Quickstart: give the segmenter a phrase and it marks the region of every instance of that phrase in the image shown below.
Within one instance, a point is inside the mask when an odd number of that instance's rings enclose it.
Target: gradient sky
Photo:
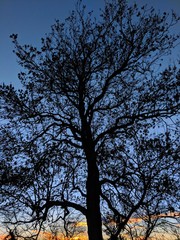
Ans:
[[[20,85],[17,76],[20,69],[17,63],[16,55],[12,52],[13,50],[13,45],[9,36],[13,33],[18,33],[18,38],[21,44],[31,44],[35,46],[40,45],[41,39],[45,34],[50,32],[50,27],[54,22],[56,18],[62,21],[68,16],[70,12],[74,7],[76,0],[0,0],[0,83],[4,82],[8,84],[11,83],[17,87],[21,86]],[[180,13],[180,0],[137,0],[136,3],[140,5],[144,4],[148,4],[149,6],[153,6],[161,11],[168,11],[175,10],[176,13]],[[98,8],[103,8],[104,0],[82,0],[89,10],[93,10],[97,13]],[[130,4],[134,2],[134,0],[127,0]]]

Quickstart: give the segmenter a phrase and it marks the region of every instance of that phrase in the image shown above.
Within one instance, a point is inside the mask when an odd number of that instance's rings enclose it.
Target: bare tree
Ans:
[[[6,239],[11,240],[16,240],[14,233],[11,231],[9,231],[9,234],[6,238]]]
[[[169,125],[178,113],[179,109],[179,90],[178,86],[179,72],[176,66],[162,68],[161,59],[169,54],[177,43],[178,36],[173,35],[169,32],[179,19],[175,13],[158,15],[153,8],[143,7],[139,9],[137,5],[128,6],[124,0],[114,0],[107,2],[98,19],[93,18],[93,12],[87,13],[85,7],[79,2],[75,9],[63,25],[57,20],[53,26],[51,33],[42,39],[42,45],[41,50],[29,45],[20,46],[15,33],[11,36],[15,45],[15,52],[24,71],[18,74],[23,86],[21,90],[15,90],[12,85],[7,86],[3,84],[0,88],[0,92],[2,108],[1,112],[3,120],[0,137],[1,163],[1,181],[2,213],[12,210],[14,215],[10,222],[16,224],[21,224],[25,223],[33,228],[41,227],[52,210],[57,207],[66,210],[73,208],[87,218],[89,240],[102,240],[102,216],[108,208],[115,216],[118,226],[117,231],[113,237],[117,237],[121,233],[131,217],[147,201],[152,198],[151,192],[158,187],[158,180],[154,174],[157,170],[162,182],[166,175],[167,168],[160,174],[159,164],[151,166],[151,159],[147,152],[153,152],[154,147],[149,150],[142,146],[150,147],[150,142],[160,138],[158,134],[150,136],[151,130],[159,125],[172,131]],[[176,148],[173,137],[167,151],[163,142],[155,152],[157,158],[163,165],[166,159],[176,158]],[[160,192],[163,199],[167,196],[163,186]],[[154,181],[151,181],[151,174],[147,174],[149,166],[153,175]],[[165,138],[165,133],[161,130],[161,137]],[[148,158],[141,158],[143,154]],[[141,181],[139,185],[137,178]],[[116,205],[120,198],[120,203]]]
[[[129,228],[129,233],[133,238],[135,232],[137,236],[140,234],[139,228],[143,229],[141,236],[144,236],[144,240],[148,239],[155,229],[160,224],[160,220],[165,218],[167,213],[171,210],[178,212],[180,211],[178,204],[179,194],[179,180],[179,168],[177,158],[179,152],[178,147],[178,143],[175,132],[171,138],[168,131],[165,135],[161,134],[157,137],[148,139],[148,135],[143,139],[134,134],[131,143],[126,145],[131,147],[130,148],[122,151],[120,158],[116,155],[116,169],[114,169],[114,173],[118,179],[119,168],[123,166],[126,168],[119,175],[118,181],[108,178],[109,188],[105,185],[102,189],[101,195],[103,200],[104,211],[106,214],[104,222],[106,233],[111,236],[110,239],[118,239],[119,234],[124,234],[123,227],[127,231]],[[166,153],[171,152],[171,157]],[[135,223],[131,224],[134,218]],[[125,163],[121,162],[122,158]],[[124,171],[124,177],[122,174]]]

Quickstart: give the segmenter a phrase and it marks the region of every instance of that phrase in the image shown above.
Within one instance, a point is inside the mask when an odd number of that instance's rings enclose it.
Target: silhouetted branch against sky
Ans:
[[[0,84],[1,117],[2,123],[0,130],[0,181],[1,185],[0,192],[0,211],[10,223],[22,224],[33,229],[39,227],[39,231],[54,215],[54,210],[61,209],[67,217],[73,208],[86,218],[89,240],[103,240],[103,226],[113,240],[123,233],[130,219],[140,214],[151,216],[164,214],[170,210],[180,211],[177,203],[179,186],[178,177],[178,122],[175,120],[179,112],[179,70],[177,65],[167,66],[178,55],[171,51],[178,42],[178,35],[171,33],[176,31],[172,29],[179,19],[175,13],[156,12],[152,7],[140,7],[135,4],[129,7],[124,0],[112,0],[112,2],[107,2],[99,17],[97,8],[103,7],[103,2],[99,1],[92,6],[89,1],[85,1],[88,9],[95,9],[94,18],[91,12],[86,12],[83,5],[77,5],[75,10],[58,20],[54,21],[47,28],[47,19],[58,18],[53,4],[38,5],[34,2],[18,5],[12,11],[16,11],[16,16],[22,28],[10,33],[19,65],[22,69],[18,76],[24,88],[16,89],[20,83],[14,78],[1,81],[14,84]],[[69,12],[70,5],[55,2],[57,7],[64,7],[63,12]],[[116,229],[108,228],[111,221],[116,222]],[[150,234],[152,228],[147,230],[146,239]],[[10,73],[10,62],[5,72]],[[2,2],[5,10],[7,3],[13,2]],[[43,28],[47,34],[41,32]],[[56,217],[62,218],[61,214]],[[29,10],[31,18],[28,17]],[[62,18],[66,18],[65,23]]]
[[[54,24],[55,19],[60,19],[61,22],[68,16],[70,12],[74,7],[76,0],[69,0],[65,1],[61,0],[51,0],[39,1],[33,0],[29,1],[19,0],[14,1],[12,0],[1,0],[0,3],[0,83],[4,82],[7,83],[12,83],[19,88],[20,84],[17,75],[20,70],[15,54],[13,54],[13,46],[10,38],[8,37],[12,34],[18,34],[19,39],[22,44],[31,44],[36,46],[40,45],[41,39],[45,34],[49,32],[51,24]],[[138,0],[135,2],[139,5],[147,4],[154,7],[162,12],[165,11],[169,11],[173,10],[178,13],[180,12],[180,1],[176,0],[159,0],[161,1],[153,0]],[[96,16],[98,16],[99,8],[103,8],[104,4],[104,0],[93,1],[89,0],[84,0],[83,3],[87,5],[88,10],[94,10]],[[130,4],[134,3],[134,0],[128,0],[127,2]],[[174,58],[172,54],[171,62]],[[177,50],[176,52],[173,54],[177,54]]]

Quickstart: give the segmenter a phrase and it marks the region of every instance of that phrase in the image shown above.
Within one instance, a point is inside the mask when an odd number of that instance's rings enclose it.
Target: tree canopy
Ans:
[[[145,238],[149,237],[155,225],[153,221],[155,215],[159,219],[162,213],[166,213],[171,210],[179,211],[177,203],[179,184],[177,180],[179,176],[178,143],[179,87],[180,72],[177,65],[163,67],[163,58],[171,54],[171,50],[177,45],[178,35],[172,34],[171,29],[179,20],[175,13],[157,13],[154,9],[147,6],[140,8],[135,4],[129,7],[125,0],[113,0],[106,3],[104,8],[97,19],[93,17],[93,12],[86,12],[85,6],[78,2],[75,9],[63,24],[57,20],[52,27],[51,31],[42,41],[42,47],[38,49],[32,45],[20,45],[16,34],[11,35],[19,63],[24,70],[18,74],[23,87],[17,91],[12,85],[0,85],[0,91],[2,124],[0,130],[1,184],[0,195],[2,200],[0,204],[0,214],[5,216],[5,224],[27,227],[28,231],[41,228],[48,221],[52,223],[63,218],[63,213],[68,215],[73,209],[86,217],[89,240],[103,240],[103,230],[109,235],[111,240],[118,239],[128,227],[128,223],[132,217],[149,219],[147,230],[144,234]]]

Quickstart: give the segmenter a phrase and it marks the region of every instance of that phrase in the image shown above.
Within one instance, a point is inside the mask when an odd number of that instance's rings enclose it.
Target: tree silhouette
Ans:
[[[113,214],[118,227],[111,239],[116,239],[123,230],[132,216],[149,201],[161,199],[161,204],[167,201],[167,195],[170,202],[176,198],[176,193],[169,188],[170,180],[176,188],[177,155],[176,126],[175,121],[179,108],[178,88],[179,72],[176,66],[162,68],[161,59],[170,53],[176,44],[178,36],[170,34],[170,30],[179,20],[175,13],[158,15],[153,8],[143,7],[139,9],[137,5],[128,6],[125,1],[114,0],[107,2],[98,19],[93,18],[93,12],[86,13],[86,9],[80,2],[76,4],[76,8],[63,24],[58,21],[53,25],[51,33],[42,39],[42,45],[41,49],[28,45],[21,46],[15,34],[11,35],[19,63],[25,70],[18,75],[23,87],[18,91],[11,85],[1,85],[0,92],[2,107],[1,111],[3,120],[0,143],[1,159],[2,187],[0,191],[2,199],[1,208],[3,213],[9,211],[13,212],[11,222],[15,224],[32,224],[32,228],[41,227],[53,209],[59,207],[68,212],[71,207],[86,216],[89,240],[103,240],[102,231],[103,215]],[[159,186],[158,181],[163,182]]]
[[[116,169],[120,168],[121,166],[125,166],[126,176],[120,175],[118,181],[109,181],[110,185],[111,194],[109,197],[109,191],[104,191],[101,198],[105,200],[105,210],[102,212],[106,212],[106,205],[107,203],[109,208],[106,214],[104,224],[106,233],[112,237],[109,239],[117,239],[120,233],[125,234],[122,230],[124,226],[124,231],[127,232],[127,228],[132,229],[136,232],[137,229],[132,228],[134,227],[133,218],[137,227],[140,225],[144,235],[144,240],[148,238],[158,224],[161,219],[164,219],[169,216],[169,211],[171,211],[178,208],[178,201],[179,195],[178,191],[179,187],[177,180],[179,176],[178,172],[179,168],[177,161],[178,145],[172,141],[177,141],[177,139],[170,139],[169,132],[164,135],[160,134],[158,138],[149,139],[140,137],[139,139],[135,134],[131,142],[129,142],[130,149],[125,151],[123,157],[120,158],[125,162],[124,164],[116,162]],[[119,170],[114,170],[117,177]],[[132,218],[127,218],[129,213]],[[178,216],[173,218],[178,220]],[[169,154],[171,150],[171,156]]]

